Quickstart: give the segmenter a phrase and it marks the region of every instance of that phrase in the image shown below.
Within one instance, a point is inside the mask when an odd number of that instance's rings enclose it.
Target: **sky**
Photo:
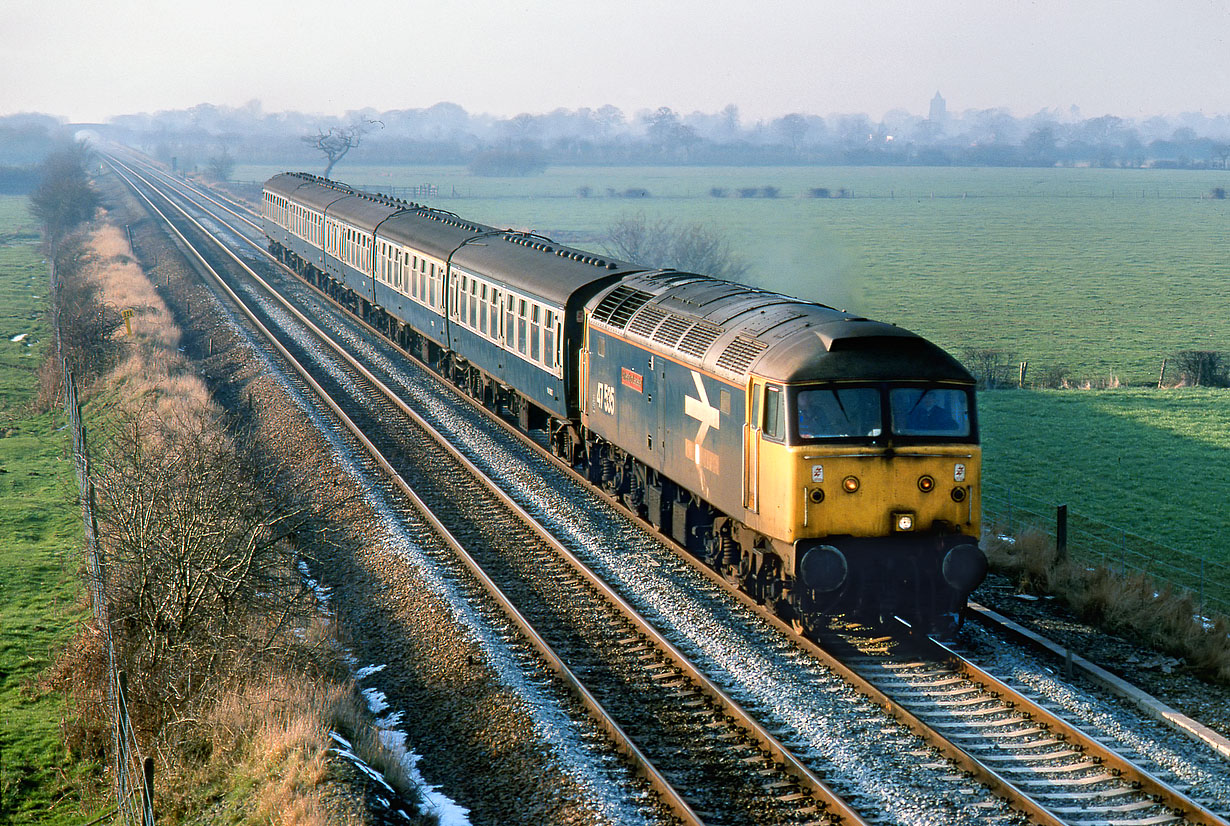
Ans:
[[[79,122],[101,122],[115,115],[188,108],[201,103],[238,107],[259,99],[265,110],[337,115],[356,109],[415,109],[450,100],[471,112],[501,116],[613,104],[629,114],[666,105],[683,114],[737,105],[745,122],[788,114],[866,113],[877,119],[892,109],[925,115],[932,95],[941,91],[951,112],[1002,107],[1019,117],[1046,109],[1092,117],[1108,114],[1137,119],[1185,112],[1230,113],[1230,2],[1224,0],[719,0],[97,0],[0,0],[0,115],[37,111]]]

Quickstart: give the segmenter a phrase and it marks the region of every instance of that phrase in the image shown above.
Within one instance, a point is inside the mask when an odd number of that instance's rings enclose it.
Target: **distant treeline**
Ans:
[[[424,109],[351,111],[341,118],[290,112],[268,113],[255,101],[243,107],[196,106],[189,109],[121,116],[90,128],[103,135],[141,148],[184,169],[201,169],[223,153],[240,163],[315,164],[321,157],[304,138],[335,128],[360,130],[361,136],[346,164],[470,164],[476,174],[531,174],[553,164],[651,165],[656,164],[768,165],[1089,166],[1107,167],[1226,168],[1230,155],[1230,115],[1189,114],[1136,120],[1107,115],[1084,119],[1077,111],[1044,110],[1027,117],[1014,117],[1004,108],[949,113],[934,100],[929,118],[897,110],[877,121],[864,114],[812,115],[797,112],[766,120],[745,121],[733,104],[719,112],[682,114],[666,107],[629,114],[611,105],[503,118],[470,113],[454,103],[440,103]],[[62,124],[42,114],[0,118],[0,164],[31,163],[31,158],[11,159],[11,150],[27,152]]]

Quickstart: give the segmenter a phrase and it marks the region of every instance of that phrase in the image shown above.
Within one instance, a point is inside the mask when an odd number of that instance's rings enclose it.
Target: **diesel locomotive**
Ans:
[[[484,403],[513,417],[522,429],[544,431],[555,454],[759,601],[811,632],[838,614],[876,622],[896,615],[925,631],[949,631],[987,570],[980,547],[980,458],[973,378],[952,356],[913,332],[811,302],[698,274],[644,267],[562,245],[538,235],[471,222],[446,211],[366,192],[304,173],[284,173],[269,179],[263,190],[263,222],[271,252],[297,273]]]

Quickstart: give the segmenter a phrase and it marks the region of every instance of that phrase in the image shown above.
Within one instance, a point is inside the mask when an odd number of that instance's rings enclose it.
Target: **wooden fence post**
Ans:
[[[1163,357],[1158,383],[1158,389],[1162,389],[1164,383],[1164,379],[1167,365],[1167,359]]]
[[[1066,559],[1067,555],[1067,504],[1058,505],[1056,512],[1056,543],[1057,561],[1062,561]]]
[[[1023,388],[1025,383],[1027,372],[1028,361],[1026,360],[1020,363],[1018,388]]]
[[[153,786],[154,764],[152,757],[145,757],[143,764],[143,778],[142,799],[143,803],[142,820],[142,826],[155,826],[153,807]]]

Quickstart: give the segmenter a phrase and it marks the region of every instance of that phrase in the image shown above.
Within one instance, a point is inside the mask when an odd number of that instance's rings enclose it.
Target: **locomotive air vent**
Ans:
[[[716,362],[718,366],[723,367],[736,373],[745,373],[758,356],[766,349],[767,345],[764,341],[739,334],[725,349]]]
[[[601,301],[591,316],[596,320],[621,329],[625,327],[633,314],[653,298],[651,294],[622,283]]]
[[[633,318],[628,327],[628,331],[645,337],[650,338],[658,324],[668,315],[666,311],[655,305],[650,304],[643,307]]]
[[[673,348],[678,345],[680,340],[692,324],[691,320],[672,313],[668,315],[666,319],[658,328],[653,337],[654,341]]]
[[[678,346],[679,350],[698,359],[703,359],[709,348],[713,343],[723,332],[722,328],[703,321],[697,321],[695,325],[684,335]]]

